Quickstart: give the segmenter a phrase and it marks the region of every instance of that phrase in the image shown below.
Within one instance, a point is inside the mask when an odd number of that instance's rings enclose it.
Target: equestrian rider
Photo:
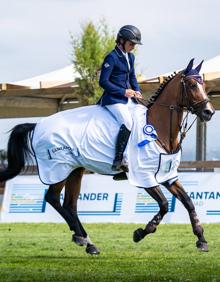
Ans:
[[[135,97],[140,98],[142,97],[135,73],[134,64],[135,56],[131,52],[135,47],[136,43],[142,45],[141,40],[141,34],[138,28],[132,25],[126,25],[121,27],[117,35],[115,49],[110,52],[105,58],[102,65],[99,83],[104,90],[104,93],[98,102],[101,106],[105,106],[113,115],[121,125],[116,142],[116,149],[115,156],[112,167],[112,171],[119,171],[122,165],[123,153],[126,147],[130,134],[132,126],[132,118],[129,111],[129,104],[133,103],[130,98]]]

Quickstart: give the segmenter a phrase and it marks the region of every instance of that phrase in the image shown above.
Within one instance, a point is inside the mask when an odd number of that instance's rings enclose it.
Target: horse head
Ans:
[[[194,59],[192,59],[184,70],[169,76],[160,86],[156,92],[147,100],[148,114],[148,122],[154,126],[158,133],[159,139],[167,151],[171,152],[180,147],[181,142],[178,142],[178,136],[182,129],[187,123],[187,119],[184,119],[185,125],[182,124],[184,110],[188,111],[186,117],[188,117],[189,112],[197,115],[201,121],[209,121],[212,117],[215,111],[211,103],[205,90],[205,85],[200,74],[199,74],[203,61],[198,66],[193,69],[193,63]]]
[[[211,118],[215,111],[211,103],[205,90],[205,84],[200,74],[199,73],[201,69],[203,62],[203,60],[197,67],[193,68],[193,63],[194,59],[191,59],[186,69],[181,72],[181,80],[183,87],[181,100],[180,105],[188,110],[193,114],[195,114],[199,117],[201,121],[209,121]]]

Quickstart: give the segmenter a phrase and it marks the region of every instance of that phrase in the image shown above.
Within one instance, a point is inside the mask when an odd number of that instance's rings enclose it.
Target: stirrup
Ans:
[[[126,173],[125,172],[121,172],[119,173],[118,173],[113,176],[113,180],[117,181],[126,180],[128,179]]]

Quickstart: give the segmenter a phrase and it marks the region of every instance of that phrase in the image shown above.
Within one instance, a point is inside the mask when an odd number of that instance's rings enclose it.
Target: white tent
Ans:
[[[201,72],[204,73],[216,72],[220,72],[220,55],[217,56],[212,58],[208,60],[204,61]]]
[[[73,84],[75,80],[80,75],[75,72],[74,71],[73,65],[72,64],[57,70],[27,79],[22,80],[14,82],[13,83],[14,85],[27,86],[33,89],[40,88],[47,88],[67,85],[70,86],[70,84]]]

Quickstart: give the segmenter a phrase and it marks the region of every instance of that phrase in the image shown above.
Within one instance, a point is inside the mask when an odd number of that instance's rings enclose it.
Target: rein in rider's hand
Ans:
[[[134,97],[138,98],[142,98],[142,96],[140,92],[139,91],[135,91],[131,89],[126,89],[125,94],[126,97],[130,98]]]

